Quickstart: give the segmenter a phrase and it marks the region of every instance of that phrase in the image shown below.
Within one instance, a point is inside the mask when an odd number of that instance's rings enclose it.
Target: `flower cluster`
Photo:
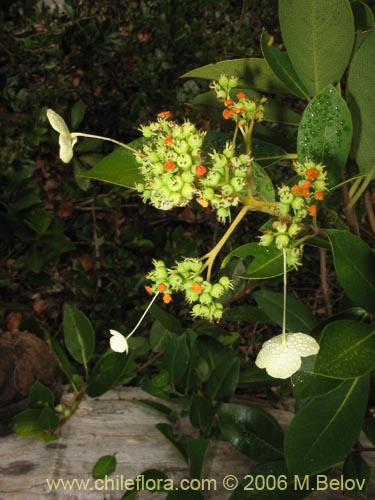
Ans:
[[[259,121],[263,120],[264,114],[264,104],[267,100],[264,96],[260,100],[256,99],[250,99],[245,92],[241,91],[237,92],[236,96],[237,100],[231,97],[231,90],[238,86],[238,79],[234,77],[229,78],[225,75],[221,75],[217,82],[213,82],[211,85],[215,92],[218,100],[224,104],[225,108],[222,113],[225,120],[233,119],[238,124],[240,128],[246,126],[251,121]]]
[[[152,205],[159,209],[166,210],[179,206],[185,206],[197,192],[195,182],[208,171],[202,162],[201,148],[205,133],[196,129],[195,125],[188,121],[180,125],[173,121],[168,120],[170,113],[166,111],[159,114],[157,121],[141,127],[144,138],[150,138],[143,147],[136,154],[136,158],[140,166],[140,172],[143,177],[143,183],[137,184],[137,190],[141,193],[144,202],[150,201]]]
[[[302,163],[295,161],[293,165],[296,172],[300,178],[297,184],[291,187],[284,185],[278,189],[279,200],[278,207],[282,219],[273,222],[272,226],[272,230],[268,230],[261,236],[259,244],[263,246],[270,246],[273,242],[279,250],[286,249],[288,265],[296,267],[300,264],[302,253],[302,248],[290,246],[291,240],[294,240],[304,228],[303,220],[309,216],[314,217],[317,212],[317,202],[324,200],[324,194],[327,189],[327,175],[324,165],[319,164],[309,161]]]
[[[210,205],[216,212],[218,220],[224,223],[230,216],[230,207],[238,206],[239,200],[238,194],[246,188],[246,173],[251,161],[250,156],[245,154],[235,156],[232,145],[229,141],[221,153],[214,151],[209,154],[211,161],[210,169],[206,176],[200,178],[200,197],[197,201],[202,204]]]
[[[152,286],[147,286],[146,289],[150,294],[159,292],[163,294],[163,303],[169,303],[172,299],[172,293],[181,291],[185,292],[185,298],[187,302],[194,305],[191,312],[194,317],[200,317],[210,320],[208,321],[218,320],[222,317],[223,309],[223,305],[217,300],[232,286],[229,278],[223,275],[217,283],[211,283],[203,278],[200,274],[203,269],[203,265],[200,259],[194,258],[187,258],[180,262],[177,262],[175,267],[171,268],[167,268],[165,262],[161,260],[153,260],[154,270],[147,274],[147,278],[154,283]]]

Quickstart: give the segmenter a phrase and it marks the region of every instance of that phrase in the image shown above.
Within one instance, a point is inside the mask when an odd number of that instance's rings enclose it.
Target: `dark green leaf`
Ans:
[[[109,476],[116,470],[117,462],[115,455],[106,455],[99,458],[95,464],[92,470],[92,477],[95,479],[101,479],[105,477],[105,476]]]
[[[85,113],[86,106],[82,100],[80,100],[75,103],[71,109],[71,115],[70,119],[71,125],[71,130],[76,130],[76,129],[81,123],[84,117]]]
[[[192,400],[189,412],[189,416],[191,424],[196,428],[200,430],[204,435],[208,435],[211,429],[213,420],[215,413],[212,403],[204,397],[194,393]]]
[[[351,6],[353,13],[354,18],[355,30],[367,30],[371,29],[374,25],[374,15],[371,9],[364,1],[360,0],[351,0]]]
[[[45,406],[42,410],[38,419],[38,422],[40,426],[43,430],[50,430],[54,429],[58,426],[59,420],[59,419],[56,414],[49,406]]]
[[[270,37],[267,32],[263,32],[260,41],[263,55],[273,73],[287,86],[291,93],[303,99],[305,99],[308,95],[307,91],[298,76],[286,52],[282,52],[279,48],[271,44],[270,43]]]
[[[238,85],[251,88],[261,92],[280,93],[290,93],[287,88],[272,72],[264,59],[260,58],[249,58],[245,59],[234,59],[207,65],[190,71],[181,76],[184,78],[199,78],[207,80],[218,80],[223,73],[229,76],[234,76],[239,78]]]
[[[63,317],[64,337],[66,348],[74,359],[85,366],[87,369],[87,364],[94,352],[95,344],[95,333],[91,323],[85,314],[73,306],[66,304],[64,306]]]
[[[360,306],[370,312],[375,313],[375,261],[374,254],[368,245],[358,237],[346,231],[330,229],[326,231],[332,246],[335,268],[338,281],[353,304]]]
[[[375,96],[372,90],[375,86],[375,65],[368,62],[372,60],[375,50],[375,30],[373,29],[368,35],[353,56],[349,71],[348,79],[349,103],[353,119],[353,144],[356,160],[361,173],[365,174],[369,173],[375,162],[375,123],[373,118],[375,114]]]
[[[315,374],[310,370],[305,370],[304,367],[304,360],[303,360],[301,369],[292,376],[292,384],[294,397],[299,400],[302,400],[320,396],[333,390],[343,382],[339,379],[330,378]]]
[[[276,461],[263,464],[253,469],[246,475],[244,480],[229,498],[229,500],[301,500],[314,490],[316,483],[314,479],[308,476],[298,477],[289,474],[287,468],[285,461]]]
[[[184,460],[185,460],[187,464],[189,460],[187,451],[186,438],[181,435],[176,435],[173,430],[172,426],[166,423],[160,423],[155,425],[156,429],[163,434],[179,453]]]
[[[258,407],[253,405],[245,405],[239,404],[225,403],[220,406],[218,414],[221,433],[224,439],[229,441],[238,449],[247,456],[254,459],[258,462],[264,462],[281,459],[283,458],[283,433],[278,423],[270,414]]]
[[[235,306],[225,311],[223,315],[223,319],[230,321],[240,321],[255,322],[264,323],[266,324],[271,322],[265,313],[262,310],[255,306],[245,306]]]
[[[368,411],[365,418],[363,426],[363,430],[367,437],[375,447],[375,416],[369,411]]]
[[[206,456],[208,449],[210,445],[210,440],[206,439],[189,439],[187,442],[187,449],[189,458],[190,468],[190,478],[201,479],[203,471]]]
[[[122,147],[120,147],[101,160],[95,167],[82,174],[82,176],[125,187],[134,189],[136,184],[142,181],[142,177],[138,170],[139,166],[132,152]],[[135,149],[140,148],[145,141],[143,137],[129,144],[129,146]]]
[[[29,216],[25,219],[25,223],[39,236],[45,233],[52,221],[53,216],[52,212],[50,212],[44,209],[42,209]]]
[[[224,401],[233,396],[238,383],[240,363],[239,359],[234,357],[228,357],[224,361],[217,365],[209,377],[206,388],[206,395],[213,401]]]
[[[30,406],[34,408],[42,408],[46,405],[53,406],[54,402],[54,396],[51,390],[38,381],[35,381],[30,389],[28,397],[28,401]]]
[[[351,115],[346,103],[331,84],[326,88],[313,98],[304,111],[298,130],[297,145],[298,161],[305,162],[307,157],[317,163],[322,163],[327,166],[329,185],[334,186],[338,181],[339,177],[345,166],[350,151],[352,136],[352,124]]]
[[[279,386],[286,382],[285,380],[273,378],[268,375],[265,370],[257,368],[255,365],[250,367],[246,367],[246,369],[240,371],[240,374],[238,384],[238,388],[254,389],[259,388],[266,387]]]
[[[111,389],[122,376],[126,369],[130,357],[120,353],[109,351],[100,357],[91,373],[90,373],[88,382],[87,393],[90,397],[98,397]]]
[[[352,11],[348,0],[337,0],[333,1],[321,0],[308,1],[292,0],[279,0],[279,15],[282,37],[290,60],[302,83],[310,95],[315,95],[322,91],[328,84],[337,82],[341,79],[350,57],[354,41],[354,25]]]
[[[348,455],[345,461],[343,468],[344,479],[351,479],[357,487],[353,491],[362,497],[367,498],[366,492],[370,481],[371,475],[371,471],[369,466],[359,453],[353,453]]]
[[[254,161],[252,163],[252,170],[253,194],[259,198],[266,201],[275,201],[275,193],[272,181],[264,169]]]
[[[283,258],[282,253],[274,247],[263,247],[254,242],[242,245],[231,252],[225,257],[221,265],[223,269],[233,256],[239,257],[245,259],[250,256],[255,257],[248,266],[246,273],[246,277],[252,279],[267,279],[273,277],[278,276],[283,274]]]
[[[317,325],[319,321],[306,306],[297,300],[292,295],[287,295],[286,324],[287,331],[292,332],[310,333]],[[280,293],[274,292],[267,290],[259,290],[252,294],[258,305],[271,320],[280,326],[282,326],[283,318],[283,295]]]
[[[360,377],[371,371],[375,365],[375,327],[370,325],[348,320],[341,320],[329,323],[323,330],[320,342],[320,349],[315,361],[314,369],[314,373],[325,376],[344,379]]]
[[[153,324],[151,328],[149,339],[150,345],[154,352],[163,352],[168,344],[175,334],[169,330],[164,327],[157,319]]]
[[[171,421],[175,421],[177,420],[177,416],[176,411],[172,409],[167,406],[156,401],[143,399],[133,399],[134,402],[157,411],[167,416]]]
[[[180,321],[174,316],[163,309],[154,304],[150,309],[149,313],[152,317],[158,321],[168,330],[173,333],[178,334],[182,333],[183,329]]]
[[[187,370],[190,358],[190,353],[185,335],[181,335],[175,337],[170,340],[166,346],[165,354],[162,359],[162,367],[169,373],[171,382],[174,384],[180,380],[183,376]]]
[[[361,429],[368,398],[369,378],[364,376],[363,378],[345,381],[332,391],[322,396],[313,399],[300,409],[293,419],[287,431],[285,438],[285,453],[289,471],[294,474],[315,474],[330,468],[344,457],[350,450],[358,438]]]
[[[43,429],[39,422],[39,417],[41,413],[41,410],[32,409],[28,409],[18,414],[12,418],[12,426],[13,430],[17,435],[24,436],[28,436],[40,433]]]
[[[276,145],[256,138],[252,138],[251,144],[252,148],[252,153],[256,162],[264,168],[269,167],[273,165],[282,159],[287,154],[285,150],[280,147]]]
[[[60,368],[65,374],[68,378],[73,387],[75,386],[75,382],[73,381],[73,377],[77,375],[75,370],[70,362],[67,357],[64,351],[57,340],[53,337],[49,335],[48,342],[56,356]]]

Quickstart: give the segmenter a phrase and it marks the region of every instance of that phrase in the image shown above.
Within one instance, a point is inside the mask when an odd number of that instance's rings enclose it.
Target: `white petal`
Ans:
[[[53,129],[55,130],[61,134],[66,135],[70,135],[70,132],[63,118],[57,113],[51,109],[48,109],[46,113],[49,121]]]
[[[61,159],[64,163],[69,163],[71,160],[73,156],[73,142],[69,134],[68,136],[60,134],[59,139],[60,150],[59,155]]]
[[[267,373],[272,377],[277,378],[284,379],[288,378],[298,371],[301,366],[301,357],[295,354],[288,352],[286,349],[283,354],[274,359],[270,362],[266,368]]]
[[[128,344],[127,340],[124,335],[123,335],[119,332],[115,330],[109,330],[109,331],[111,335],[110,342],[110,346],[113,351],[121,353],[125,352],[128,353]]]
[[[302,357],[304,357],[317,354],[320,347],[318,343],[314,338],[309,335],[302,333],[288,333],[287,336],[287,340],[288,348],[295,350]]]

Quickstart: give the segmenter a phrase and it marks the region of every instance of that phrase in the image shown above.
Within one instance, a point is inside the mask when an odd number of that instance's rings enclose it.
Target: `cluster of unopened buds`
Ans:
[[[183,291],[187,302],[193,305],[191,313],[193,317],[200,317],[212,321],[218,320],[222,317],[223,307],[219,300],[227,290],[232,287],[230,279],[223,275],[216,283],[212,283],[204,279],[200,274],[203,268],[201,260],[197,258],[187,258],[182,261],[177,263],[173,268],[167,268],[165,262],[161,260],[153,260],[154,270],[148,273],[147,278],[153,282],[153,285],[145,287],[149,294],[159,293],[163,294],[163,302],[168,304],[172,299],[172,293]]]
[[[261,236],[259,244],[263,246],[269,246],[274,243],[279,250],[286,249],[287,264],[295,267],[299,265],[302,257],[302,247],[293,246],[293,242],[304,228],[303,220],[307,217],[315,217],[317,212],[317,203],[324,199],[324,194],[327,189],[327,174],[324,165],[308,161],[301,163],[296,160],[293,164],[294,168],[300,179],[296,184],[291,187],[285,185],[279,188],[278,192],[279,198],[278,208],[281,216],[280,220],[275,220],[272,225],[272,230],[268,230]]]

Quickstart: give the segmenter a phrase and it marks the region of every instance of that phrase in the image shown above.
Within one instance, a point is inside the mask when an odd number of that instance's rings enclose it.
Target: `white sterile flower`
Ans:
[[[49,121],[53,129],[59,133],[60,157],[62,161],[66,163],[70,162],[73,156],[73,147],[77,141],[77,137],[74,136],[69,130],[64,120],[61,116],[51,109],[48,109],[46,114]]]
[[[264,343],[256,359],[255,364],[261,369],[265,368],[267,372],[271,377],[285,379],[297,372],[301,366],[301,357],[304,357],[317,354],[320,346],[314,338],[304,333],[290,333],[288,334],[281,334],[274,337]]]
[[[128,345],[127,338],[119,332],[115,330],[110,329],[109,331],[111,335],[110,342],[110,346],[113,351],[121,353],[125,352],[128,353],[129,346]]]

